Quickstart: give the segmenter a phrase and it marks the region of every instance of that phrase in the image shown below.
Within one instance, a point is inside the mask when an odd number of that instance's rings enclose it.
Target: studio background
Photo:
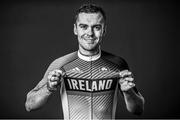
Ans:
[[[107,32],[102,44],[102,49],[109,52],[122,57],[126,60],[135,76],[135,81],[139,90],[146,100],[145,106],[145,110],[142,116],[138,117],[132,115],[126,110],[124,102],[120,94],[116,115],[117,118],[180,118],[179,109],[180,103],[179,84],[179,61],[178,36],[179,30],[177,26],[179,13],[178,13],[177,3],[170,1],[165,1],[161,2],[156,0],[150,1],[143,1],[124,0],[120,1],[116,0],[106,1],[94,0],[93,2],[103,7],[107,16]],[[80,7],[81,4],[86,3],[82,0],[76,1],[29,1],[24,2],[20,1],[14,2],[1,2],[0,7],[0,17],[1,21],[0,28],[1,67],[0,100],[0,118],[63,118],[60,97],[57,91],[44,107],[36,111],[26,113],[24,105],[26,99],[26,95],[42,78],[48,66],[54,59],[74,51],[78,48],[77,40],[73,33],[73,27],[75,10]]]

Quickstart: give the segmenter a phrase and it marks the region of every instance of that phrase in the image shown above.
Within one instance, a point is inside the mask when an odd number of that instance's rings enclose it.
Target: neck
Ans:
[[[89,56],[97,55],[99,53],[100,47],[99,45],[98,47],[93,50],[89,51],[84,49],[80,47],[79,46],[79,51],[82,55]]]

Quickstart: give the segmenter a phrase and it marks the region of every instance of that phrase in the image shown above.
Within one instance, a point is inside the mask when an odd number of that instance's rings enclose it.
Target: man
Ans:
[[[82,6],[77,12],[74,27],[74,34],[77,35],[79,46],[79,50],[59,58],[52,62],[45,74],[43,78],[34,89],[27,94],[27,98],[25,106],[27,111],[34,110],[44,105],[47,101],[50,96],[56,91],[58,86],[60,86],[60,93],[62,102],[64,117],[66,119],[111,119],[115,118],[116,105],[118,100],[117,95],[119,90],[122,94],[128,111],[138,115],[142,113],[144,108],[144,100],[143,96],[139,93],[135,86],[134,79],[131,72],[130,72],[127,64],[124,59],[121,58],[101,50],[100,44],[105,33],[106,25],[106,17],[104,11],[99,7],[91,4],[87,4]]]

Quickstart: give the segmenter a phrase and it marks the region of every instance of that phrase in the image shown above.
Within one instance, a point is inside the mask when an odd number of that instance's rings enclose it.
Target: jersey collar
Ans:
[[[79,49],[78,51],[78,57],[83,60],[88,61],[94,61],[100,58],[101,56],[101,50],[99,48],[99,53],[95,55],[91,56],[86,56],[80,53]]]

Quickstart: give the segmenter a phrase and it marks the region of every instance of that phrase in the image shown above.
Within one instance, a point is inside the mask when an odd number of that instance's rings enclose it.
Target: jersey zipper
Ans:
[[[91,87],[91,119],[92,120],[93,118],[93,93],[92,95],[93,92]],[[90,71],[90,77],[91,85],[92,87],[92,57],[91,55],[90,68],[91,66]]]

